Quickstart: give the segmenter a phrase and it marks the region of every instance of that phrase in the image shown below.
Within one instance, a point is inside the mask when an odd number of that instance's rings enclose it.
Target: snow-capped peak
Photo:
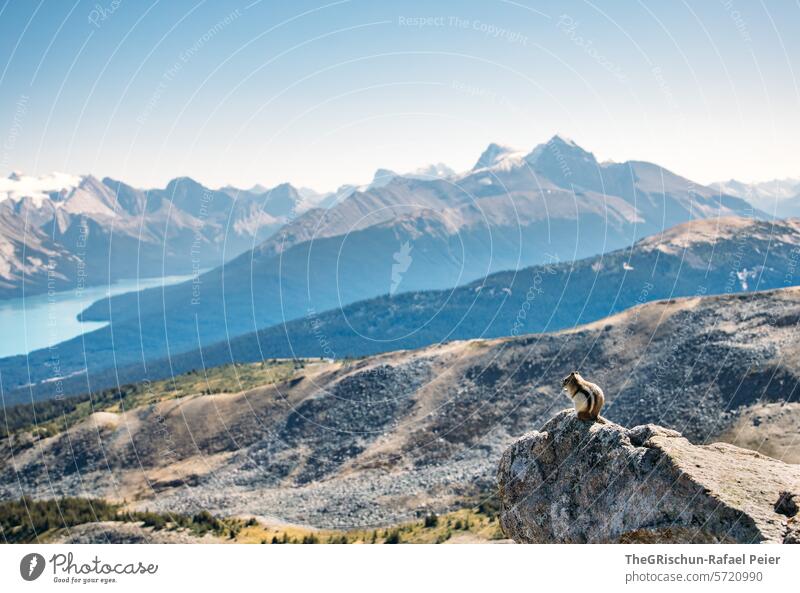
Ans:
[[[782,179],[776,179],[768,181],[748,183],[733,179],[727,181],[711,183],[709,186],[722,192],[741,197],[745,199],[760,198],[767,198],[778,201],[793,198],[800,193],[800,179],[796,178],[786,178]]]
[[[448,178],[455,175],[455,171],[447,165],[441,162],[421,167],[404,175],[406,177],[428,179],[433,179]]]
[[[16,171],[4,179],[0,179],[0,202],[7,200],[18,201],[24,198],[31,198],[37,207],[50,197],[51,193],[67,193],[75,189],[81,184],[84,177],[55,172],[37,177],[25,175]]]
[[[517,152],[516,150],[508,146],[502,145],[495,143],[491,143],[483,152],[471,170],[474,171],[494,166],[504,158],[513,153]]]
[[[573,140],[567,137],[560,134],[556,134],[548,141],[551,143],[558,143],[562,144],[576,148],[580,148]]]
[[[370,184],[365,188],[359,188],[360,190],[367,189],[376,189],[387,185],[395,179],[399,178],[423,180],[445,179],[455,176],[455,171],[444,163],[436,163],[421,167],[410,172],[399,174],[391,170],[382,168],[377,169]]]
[[[472,169],[463,175],[468,176],[480,171],[508,171],[524,164],[524,160],[526,156],[525,152],[508,146],[491,143],[484,151]]]
[[[526,161],[532,165],[537,165],[541,163],[542,159],[549,160],[555,159],[562,170],[567,161],[582,162],[591,164],[597,167],[597,162],[593,154],[584,149],[572,140],[558,134],[556,134],[545,143],[537,145],[526,157]]]
[[[388,169],[380,168],[375,171],[372,181],[368,186],[369,189],[373,189],[385,186],[398,176],[398,174]]]

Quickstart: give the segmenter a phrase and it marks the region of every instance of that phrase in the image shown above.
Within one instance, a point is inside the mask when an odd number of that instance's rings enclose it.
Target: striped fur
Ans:
[[[586,420],[597,420],[604,403],[604,394],[599,386],[584,379],[577,372],[573,372],[564,379],[562,383],[564,388],[572,399],[579,418]]]

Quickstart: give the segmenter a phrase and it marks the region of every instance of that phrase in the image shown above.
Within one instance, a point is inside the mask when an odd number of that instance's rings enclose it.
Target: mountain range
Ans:
[[[165,357],[152,341],[138,342],[149,334],[136,327],[128,333],[121,332],[122,323],[98,330],[51,348],[0,360],[0,367],[6,403],[51,397],[59,393],[75,393],[144,380],[151,380],[195,369],[201,369],[234,362],[253,362],[271,358],[315,357],[345,359],[400,349],[417,348],[450,340],[511,336],[559,330],[590,322],[648,301],[682,296],[745,293],[800,284],[796,272],[800,256],[800,220],[770,221],[733,217],[691,221],[638,241],[631,247],[575,261],[552,261],[536,266],[496,273],[455,288],[384,295],[314,314]],[[53,381],[51,360],[56,353],[62,378]],[[113,349],[118,364],[109,365],[105,357]],[[139,356],[127,356],[132,342]]]
[[[81,315],[86,321],[114,322],[109,326],[58,346],[62,376],[94,370],[124,367],[175,355],[281,323],[344,307],[359,300],[411,291],[449,289],[503,270],[515,270],[549,261],[572,261],[632,245],[635,241],[685,221],[738,215],[763,216],[744,200],[698,184],[649,162],[603,163],[571,140],[557,136],[527,152],[492,144],[480,155],[471,171],[453,175],[442,167],[405,176],[389,174],[330,203],[330,195],[317,199],[328,204],[289,216],[294,197],[282,200],[277,189],[269,191],[274,215],[289,217],[279,231],[238,256],[185,283],[117,296],[95,303]],[[207,217],[226,218],[241,203],[250,209],[223,227],[246,229],[251,235],[266,226],[245,224],[262,216],[254,198],[236,201],[223,191],[224,197],[211,201]],[[201,186],[181,179],[155,195],[162,207],[191,208]],[[121,185],[109,195],[135,211],[147,211],[145,194]],[[31,379],[33,383],[55,378],[44,370]],[[215,244],[227,244],[221,222]],[[27,380],[7,385],[11,390],[28,384]]]
[[[778,218],[800,216],[800,179],[794,178],[786,178],[762,182],[752,183],[743,182],[733,179],[723,182],[713,183],[709,186],[723,193],[740,197],[759,209]]]
[[[121,279],[195,273],[216,266],[261,242],[299,212],[316,204],[317,196],[303,195],[288,183],[269,189],[240,190],[232,187],[212,190],[187,177],[172,179],[164,189],[141,190],[114,179],[55,174],[35,178],[15,173],[5,179],[0,179],[0,298],[9,298],[55,290],[72,290],[91,285],[101,285]]]
[[[352,358],[400,349],[411,349],[452,340],[508,336],[555,331],[594,321],[644,302],[677,297],[750,292],[800,284],[797,265],[800,260],[800,219],[765,221],[740,217],[690,221],[639,241],[631,247],[576,261],[552,261],[543,265],[496,273],[453,289],[408,292],[381,296],[273,326],[175,357],[173,364],[188,368],[282,357]]]

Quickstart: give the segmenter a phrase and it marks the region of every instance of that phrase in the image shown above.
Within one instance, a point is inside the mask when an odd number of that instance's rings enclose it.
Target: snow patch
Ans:
[[[83,177],[56,172],[37,177],[24,175],[15,171],[8,178],[0,179],[0,202],[7,200],[17,202],[25,198],[32,199],[37,208],[49,199],[51,193],[56,192],[68,193],[78,187]]]

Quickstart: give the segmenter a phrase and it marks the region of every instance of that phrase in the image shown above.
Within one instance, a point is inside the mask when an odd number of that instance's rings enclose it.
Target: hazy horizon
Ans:
[[[474,166],[475,162],[487,145],[477,151],[474,159],[463,166],[453,166],[445,158],[434,162],[421,162],[408,170],[395,168],[390,165],[379,166],[369,175],[361,179],[344,181],[335,187],[320,187],[302,180],[282,180],[272,183],[267,183],[257,180],[249,183],[239,184],[228,182],[209,183],[203,177],[202,173],[195,175],[183,174],[179,171],[164,178],[155,184],[145,185],[133,183],[138,189],[154,189],[166,187],[169,182],[177,178],[189,177],[209,188],[218,189],[229,187],[245,190],[258,186],[271,189],[286,182],[297,188],[310,189],[320,193],[333,192],[343,186],[362,186],[370,183],[378,169],[389,170],[401,175],[414,173],[419,169],[435,165],[444,165],[454,170],[456,174],[466,173]],[[759,179],[750,179],[732,174],[726,177],[700,181],[706,185],[733,180],[752,185],[781,181],[800,181],[800,174],[789,174],[771,178]],[[4,172],[5,177],[17,174],[34,177],[44,177],[54,173],[59,174],[84,176],[91,175],[99,179],[111,176],[101,171],[41,171],[35,173],[20,169],[12,169]],[[520,147],[501,142],[494,142],[496,144],[524,152],[531,152],[537,146]],[[595,152],[595,156],[600,164],[607,162],[625,162],[611,157],[605,158]],[[573,141],[582,148],[592,152],[591,148],[562,134],[554,134],[550,136],[561,136]],[[677,174],[690,178],[679,171],[672,171]],[[118,179],[126,183],[131,183],[130,179]],[[548,143],[546,139],[536,145]],[[634,158],[632,160],[643,160]]]
[[[140,187],[162,187],[173,177],[189,176],[211,187],[291,184],[328,192],[344,184],[368,183],[377,167],[404,172],[439,161],[458,171],[469,169],[490,141],[528,150],[557,133],[569,137],[603,161],[648,160],[701,183],[726,180],[761,181],[800,176],[795,159],[800,150],[800,92],[795,73],[800,42],[792,33],[800,22],[800,6],[787,4],[692,3],[680,6],[569,3],[455,2],[418,3],[304,2],[287,6],[274,2],[136,4],[112,2],[6,3],[0,10],[0,108],[0,175],[19,170],[31,176],[56,171],[114,177]]]

